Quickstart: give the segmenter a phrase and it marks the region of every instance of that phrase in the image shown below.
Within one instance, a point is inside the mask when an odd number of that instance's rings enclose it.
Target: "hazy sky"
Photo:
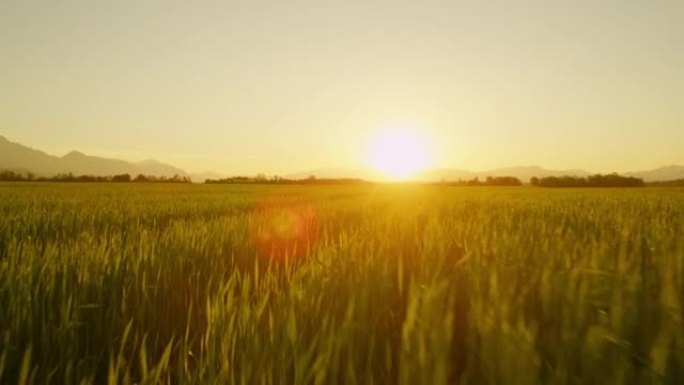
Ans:
[[[363,148],[376,131],[395,122],[419,129],[432,144],[437,165],[475,170],[532,163],[551,168],[584,168],[603,172],[642,169],[684,161],[684,0],[558,1],[282,1],[51,1],[1,0],[0,5],[0,135],[60,156],[73,148],[95,155],[116,156],[131,160],[154,158],[194,171],[214,170],[230,173],[283,173],[328,166],[355,167],[363,163]]]

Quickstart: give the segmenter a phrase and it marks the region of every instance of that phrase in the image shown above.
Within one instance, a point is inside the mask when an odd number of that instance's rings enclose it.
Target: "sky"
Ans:
[[[428,144],[433,166],[477,170],[518,165],[537,165],[558,169],[583,168],[598,172],[641,170],[684,161],[684,2],[660,0],[580,1],[378,1],[368,0],[324,1],[270,0],[232,1],[26,1],[4,0],[0,2],[0,135],[59,156],[75,149],[90,154],[136,160],[153,158],[196,172],[212,170],[224,173],[286,173],[326,167],[365,167],[364,151],[380,131],[408,126]]]

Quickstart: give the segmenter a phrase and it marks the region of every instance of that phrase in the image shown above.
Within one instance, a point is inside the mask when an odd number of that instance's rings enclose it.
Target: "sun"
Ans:
[[[395,124],[383,128],[370,142],[367,153],[367,161],[374,170],[382,174],[385,178],[393,180],[408,180],[417,173],[431,166],[432,160],[432,153],[428,138],[424,131],[405,125]]]

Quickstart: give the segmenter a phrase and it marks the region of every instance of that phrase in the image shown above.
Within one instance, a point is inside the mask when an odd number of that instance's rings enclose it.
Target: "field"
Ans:
[[[19,184],[0,184],[0,383],[5,384],[411,384],[682,384],[684,374],[684,188],[608,189],[569,189],[412,186],[294,186]]]

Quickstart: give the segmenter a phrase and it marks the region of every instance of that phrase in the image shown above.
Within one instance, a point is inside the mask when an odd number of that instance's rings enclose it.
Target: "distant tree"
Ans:
[[[111,179],[112,182],[121,182],[119,183],[131,182],[131,176],[128,174],[122,174],[120,175],[114,175]]]
[[[536,185],[534,181],[532,184],[543,187],[637,187],[644,186],[644,183],[642,179],[631,177],[624,177],[614,173],[615,174],[603,175],[597,174],[586,178],[582,177],[570,176],[554,177],[556,176],[545,177],[538,180]]]
[[[93,182],[97,181],[97,177],[88,175],[81,175],[73,178],[74,181],[81,182]]]
[[[12,182],[25,180],[21,173],[15,172],[10,170],[6,170],[1,172],[0,173],[0,181],[12,181]]]
[[[684,187],[684,179],[678,179],[674,180],[665,181],[649,182],[648,184],[649,186],[668,187]]]
[[[480,182],[478,177],[476,177],[463,183],[466,185],[471,186],[477,186],[481,185],[481,182]]]
[[[504,176],[494,177],[488,176],[485,182],[485,185],[492,186],[519,186],[523,184],[518,178],[510,176]]]

